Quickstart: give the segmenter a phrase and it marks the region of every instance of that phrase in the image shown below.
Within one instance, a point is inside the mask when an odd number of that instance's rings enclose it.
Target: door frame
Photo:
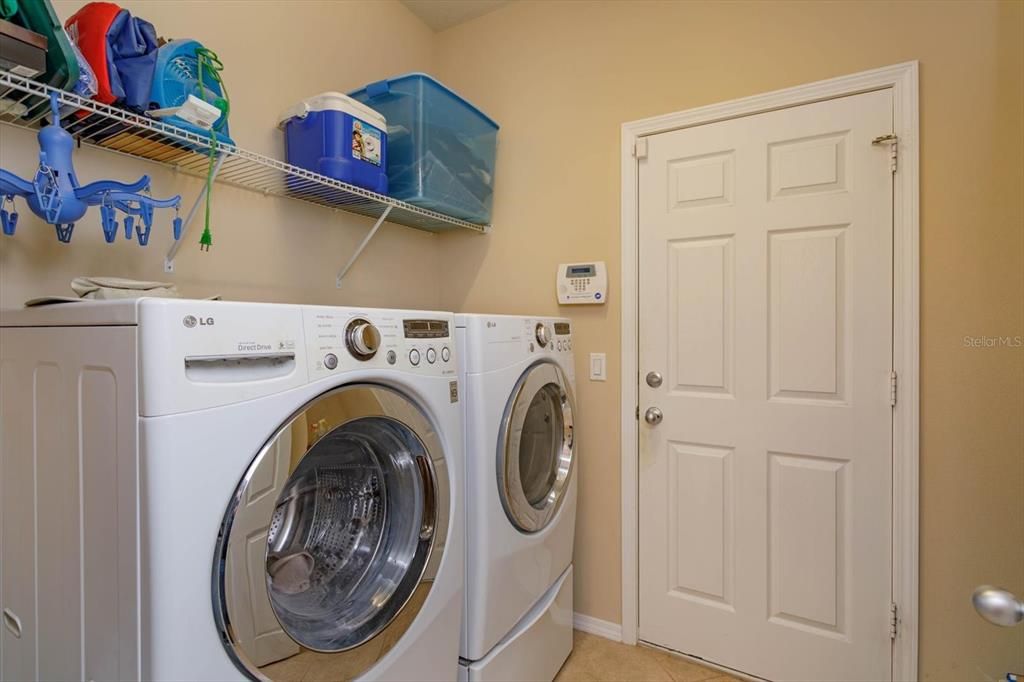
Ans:
[[[893,92],[893,132],[898,136],[898,164],[893,179],[893,368],[898,377],[898,398],[893,413],[892,602],[898,605],[898,633],[892,649],[892,680],[917,680],[918,660],[919,498],[919,267],[919,124],[918,61],[909,62],[660,116],[624,123],[621,130],[621,242],[622,264],[621,366],[622,642],[636,644],[639,624],[638,468],[639,428],[638,416],[639,348],[638,292],[639,192],[637,149],[644,151],[647,136],[862,93],[887,89]]]

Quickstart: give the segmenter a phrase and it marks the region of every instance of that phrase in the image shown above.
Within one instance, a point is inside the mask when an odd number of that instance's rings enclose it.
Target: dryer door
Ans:
[[[561,368],[549,361],[543,361],[531,366],[516,383],[505,412],[500,433],[497,466],[499,495],[509,520],[520,530],[529,533],[540,531],[548,525],[559,509],[567,491],[574,464],[573,405],[570,383]]]
[[[214,568],[214,611],[224,645],[240,669],[256,679],[274,679],[294,667],[276,662],[295,656],[315,657],[319,670],[333,679],[350,679],[368,670],[397,643],[418,613],[430,589],[445,543],[448,527],[449,494],[447,466],[441,443],[429,420],[411,399],[391,388],[373,385],[351,385],[323,394],[306,405],[276,433],[253,460],[229,504],[220,530]]]

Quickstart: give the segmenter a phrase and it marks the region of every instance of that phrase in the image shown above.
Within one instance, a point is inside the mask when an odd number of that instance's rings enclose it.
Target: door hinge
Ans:
[[[890,405],[894,407],[897,403],[898,385],[898,374],[894,371],[890,371]]]
[[[648,152],[648,142],[646,138],[640,137],[635,140],[633,154],[636,159],[642,159],[647,158]]]
[[[872,145],[885,145],[889,146],[890,152],[890,166],[891,172],[895,173],[897,169],[898,157],[898,136],[894,134],[888,134],[877,137],[872,140]]]
[[[638,405],[636,408],[635,415],[635,419],[638,420],[639,420],[640,416],[640,408]]]
[[[890,633],[890,639],[895,640],[898,633],[898,609],[897,604],[893,602],[894,603],[890,603],[890,615],[889,619]]]

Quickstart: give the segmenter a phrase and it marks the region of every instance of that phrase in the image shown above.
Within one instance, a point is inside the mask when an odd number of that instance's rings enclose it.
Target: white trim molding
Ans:
[[[647,136],[829,99],[885,89],[893,90],[894,132],[898,138],[899,166],[894,176],[893,365],[899,381],[899,398],[893,412],[893,463],[892,598],[898,609],[898,633],[893,646],[892,679],[911,682],[917,679],[918,662],[919,500],[919,232],[919,136],[918,63],[914,61],[874,70],[623,124],[621,138],[621,206],[622,298],[621,337],[622,614],[621,641],[634,645],[639,640],[638,455],[638,165],[633,151]]]
[[[621,625],[583,614],[574,612],[573,615],[573,629],[599,636],[606,639],[618,642],[622,642],[622,630]]]

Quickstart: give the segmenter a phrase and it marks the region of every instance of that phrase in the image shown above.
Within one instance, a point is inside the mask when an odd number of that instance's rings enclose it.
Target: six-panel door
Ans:
[[[659,388],[640,383],[640,410],[658,406],[665,418],[659,425],[640,424],[640,638],[768,679],[890,680],[891,407],[889,401],[892,331],[892,183],[888,148],[872,145],[872,138],[892,132],[891,92],[879,91],[665,133],[649,138],[647,158],[640,160],[640,377],[654,370],[665,377]]]

